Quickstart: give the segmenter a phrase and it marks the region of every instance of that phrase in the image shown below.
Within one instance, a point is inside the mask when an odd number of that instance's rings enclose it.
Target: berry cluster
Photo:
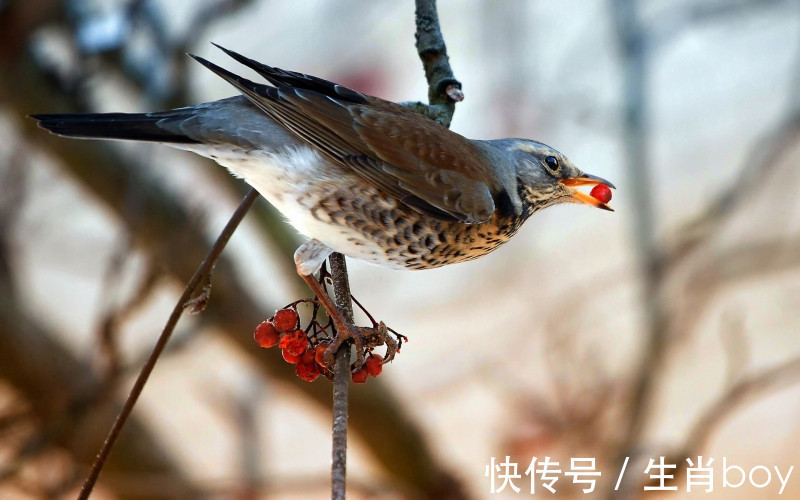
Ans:
[[[321,374],[332,380],[333,374],[324,361],[324,355],[331,342],[327,332],[330,324],[323,327],[313,318],[305,330],[300,328],[300,317],[296,309],[298,303],[313,302],[315,314],[318,306],[312,299],[303,299],[278,310],[273,317],[259,324],[254,330],[254,340],[263,348],[278,346],[282,351],[283,360],[295,365],[295,370],[298,377],[308,382],[314,382]],[[369,376],[377,377],[382,371],[384,360],[380,355],[371,352],[369,347],[364,365],[352,373],[352,380],[356,383],[365,383]]]

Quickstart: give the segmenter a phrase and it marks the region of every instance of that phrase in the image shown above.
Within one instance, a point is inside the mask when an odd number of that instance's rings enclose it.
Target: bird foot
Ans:
[[[382,322],[377,322],[351,294],[351,300],[365,313],[372,323],[372,327],[360,327],[352,324],[342,315],[326,292],[322,284],[310,275],[302,275],[304,279],[315,294],[315,300],[324,307],[335,330],[330,342],[323,355],[323,359],[326,365],[332,370],[334,365],[336,353],[350,342],[355,346],[356,359],[351,368],[354,371],[359,370],[364,364],[367,354],[375,348],[386,345],[386,352],[383,359],[384,363],[391,361],[399,350],[402,343],[408,339],[389,328]],[[398,338],[393,338],[390,332]]]
[[[393,360],[395,356],[399,351],[403,342],[408,342],[408,337],[397,332],[391,328],[387,327],[382,321],[376,322],[374,318],[355,297],[351,293],[351,299],[371,321],[373,325],[370,330],[374,332],[371,337],[374,345],[367,345],[367,348],[376,347],[386,345],[386,352],[383,359],[384,364]]]
[[[361,327],[345,323],[338,325],[336,319],[330,317],[336,327],[336,333],[324,354],[324,360],[327,366],[332,369],[335,361],[335,355],[347,342],[352,341],[355,347],[356,359],[350,369],[354,371],[358,370],[364,365],[366,354],[376,347],[386,346],[386,352],[383,359],[383,364],[392,361],[397,353],[402,342],[407,340],[407,337],[398,334],[389,328],[382,322],[373,322],[373,327]],[[399,337],[398,341],[390,335],[390,331]]]
[[[350,341],[354,344],[356,351],[356,359],[352,369],[357,370],[361,368],[365,361],[365,356],[364,352],[367,339],[374,335],[371,328],[364,328],[349,324],[337,326],[336,333],[324,354],[324,361],[329,368],[333,369],[336,354],[340,348]]]

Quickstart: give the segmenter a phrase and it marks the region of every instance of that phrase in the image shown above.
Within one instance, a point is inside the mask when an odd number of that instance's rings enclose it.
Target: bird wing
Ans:
[[[437,218],[473,223],[487,221],[495,210],[494,194],[500,191],[488,164],[470,141],[425,117],[397,104],[364,94],[320,78],[267,66],[223,48],[229,55],[257,72],[274,86],[261,85],[234,74],[200,57],[191,56],[233,85],[257,107],[288,130],[315,147],[328,158],[414,209]]]

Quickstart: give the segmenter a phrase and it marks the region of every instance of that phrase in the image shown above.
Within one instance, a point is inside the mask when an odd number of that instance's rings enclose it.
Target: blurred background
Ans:
[[[547,457],[569,471],[571,458],[594,458],[601,475],[592,494],[562,474],[554,487],[561,498],[777,498],[790,465],[800,466],[800,203],[800,2],[787,0],[511,1],[440,1],[441,23],[455,75],[463,84],[466,100],[458,105],[451,129],[472,138],[529,137],[553,145],[584,170],[615,182],[614,214],[575,205],[554,207],[533,217],[507,246],[478,261],[427,272],[394,272],[349,260],[352,290],[376,317],[411,338],[381,377],[351,388],[348,484],[350,498],[510,498],[531,493],[530,461]],[[72,498],[185,283],[245,192],[245,187],[212,162],[158,145],[66,140],[37,129],[27,113],[160,110],[234,95],[234,90],[184,55],[189,51],[256,79],[208,43],[214,42],[271,65],[314,74],[393,101],[425,100],[428,90],[414,46],[414,2],[233,0],[178,2],[163,0],[0,0],[0,499]],[[324,379],[304,384],[276,350],[261,350],[252,340],[252,328],[284,304],[309,294],[294,272],[291,254],[301,239],[261,200],[235,235],[216,268],[210,305],[204,313],[183,318],[104,471],[93,498],[327,498],[329,493],[331,383]],[[675,469],[677,492],[652,492],[648,461],[663,456]],[[714,459],[713,491],[687,485],[687,459],[700,456]],[[722,460],[755,474],[739,487],[723,487]],[[503,472],[486,473],[509,456],[521,477],[497,493]],[[781,495],[800,498],[800,471],[793,471]],[[536,476],[536,495],[551,495]]]

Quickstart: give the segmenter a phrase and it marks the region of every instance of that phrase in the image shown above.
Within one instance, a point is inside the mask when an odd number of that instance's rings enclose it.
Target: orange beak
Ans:
[[[581,186],[589,186],[604,185],[612,189],[616,189],[612,183],[599,177],[588,174],[583,174],[579,177],[561,179],[557,182],[570,188]],[[613,211],[613,209],[601,201],[583,192],[576,189],[570,189],[572,193],[571,198],[577,203],[589,205],[609,211]]]

